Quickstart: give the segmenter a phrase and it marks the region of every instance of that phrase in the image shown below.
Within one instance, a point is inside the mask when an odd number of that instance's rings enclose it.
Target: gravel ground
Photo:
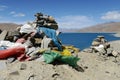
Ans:
[[[78,71],[67,65],[63,64],[57,65],[47,64],[43,62],[32,61],[26,62],[14,62],[10,64],[9,63],[4,66],[7,66],[0,70],[0,80],[120,80],[120,62],[119,58],[117,63],[116,60],[115,62],[116,58],[111,56],[112,57],[107,57],[99,56],[98,54],[94,53],[79,52],[78,57],[81,59],[78,61],[78,65],[81,66],[82,69],[84,69],[84,72]],[[113,48],[119,52],[120,52],[120,41],[112,41],[114,42],[110,42],[110,43]],[[7,60],[3,60],[0,62],[4,62]]]

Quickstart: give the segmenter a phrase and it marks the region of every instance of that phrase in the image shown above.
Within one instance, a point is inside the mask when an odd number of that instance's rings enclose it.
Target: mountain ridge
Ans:
[[[0,28],[1,30],[14,31],[17,27],[22,26],[20,24],[12,23],[0,23]]]
[[[103,23],[92,26],[81,29],[75,31],[77,32],[120,32],[120,22],[110,22],[108,23]]]
[[[120,22],[111,22],[107,23],[103,23],[95,25],[88,27],[87,27],[80,29],[63,29],[59,28],[60,31],[62,32],[66,32],[67,33],[71,32],[76,33],[74,32],[83,33],[90,33],[88,32],[93,33],[94,33],[98,32],[96,33],[100,32],[105,33],[103,32],[107,33],[105,32],[111,33],[111,32],[115,33],[120,32]],[[12,31],[16,29],[18,27],[22,26],[22,24],[10,23],[0,23],[0,29],[3,30]]]

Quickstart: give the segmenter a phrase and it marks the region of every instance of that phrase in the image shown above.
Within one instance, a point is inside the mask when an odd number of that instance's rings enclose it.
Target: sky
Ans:
[[[0,0],[0,22],[3,23],[8,23],[10,22],[20,24],[24,24],[30,21],[32,22],[35,21],[35,17],[34,14],[38,13],[36,12],[41,12],[46,15],[50,15],[54,17],[58,24],[59,28],[65,28],[69,29],[71,28],[75,29],[82,28],[98,24],[109,22],[120,22],[120,0]]]

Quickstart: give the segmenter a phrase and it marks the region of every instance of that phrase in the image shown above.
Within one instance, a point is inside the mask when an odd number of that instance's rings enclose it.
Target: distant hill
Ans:
[[[68,32],[72,33],[73,32],[74,33],[78,30],[74,29],[69,29],[59,28],[59,31],[65,33],[70,33]]]
[[[110,22],[108,23],[99,24],[97,25],[88,27],[78,30],[75,31],[80,32],[120,32],[120,22]]]
[[[77,29],[58,29],[62,32],[120,32],[120,22],[111,22],[107,23],[99,24],[97,25],[84,28],[77,30],[79,29],[75,30]],[[3,30],[12,31],[16,29],[17,27],[21,26],[21,25],[13,23],[0,23],[0,29]]]
[[[0,23],[0,29],[3,30],[12,31],[16,29],[17,27],[22,26],[14,23]]]

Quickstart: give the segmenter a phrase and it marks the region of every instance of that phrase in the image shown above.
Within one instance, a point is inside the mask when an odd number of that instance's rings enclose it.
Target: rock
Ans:
[[[35,75],[33,74],[29,76],[28,79],[29,80],[35,80],[34,77],[35,79]]]
[[[90,48],[86,48],[88,49],[84,49],[83,52],[92,53],[92,49]]]
[[[93,41],[92,44],[92,46],[96,46],[100,45],[100,42],[96,41]]]
[[[75,67],[75,71],[76,70],[80,72],[84,72],[84,69],[78,65]]]
[[[113,49],[112,47],[111,47],[107,49],[107,53],[108,55],[112,53]]]
[[[60,74],[56,73],[55,73],[51,76],[54,77],[60,76]]]
[[[9,73],[9,75],[19,75],[19,72],[16,70],[11,70]]]
[[[0,35],[0,40],[4,40],[7,34],[7,31],[5,29]]]
[[[108,52],[104,49],[104,45],[100,45],[93,48],[95,49],[95,50],[99,52],[100,55],[105,54]]]
[[[105,73],[109,74],[110,72],[109,71],[105,71]]]
[[[20,66],[20,70],[25,70],[27,67],[28,66],[24,63],[23,62]]]
[[[0,61],[0,70],[6,69],[7,68],[6,61]]]
[[[113,50],[112,54],[114,57],[118,57],[117,56],[119,53],[118,52]]]
[[[116,59],[120,66],[120,56],[119,54],[116,58]]]
[[[15,61],[15,58],[13,57],[11,57],[6,60],[8,61],[6,62],[11,63]]]

